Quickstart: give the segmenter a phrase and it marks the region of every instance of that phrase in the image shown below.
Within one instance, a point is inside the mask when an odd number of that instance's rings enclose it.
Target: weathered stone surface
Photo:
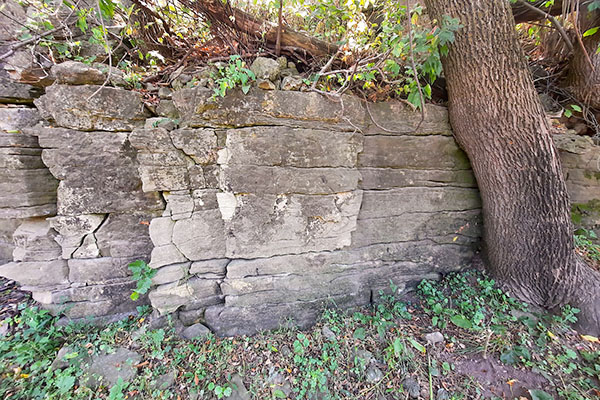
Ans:
[[[60,127],[76,129],[84,131],[102,130],[119,131],[129,131],[138,126],[143,126],[144,120],[150,115],[143,105],[140,93],[117,88],[90,85],[74,86],[60,85],[55,84],[46,89],[46,94],[34,102],[45,117],[50,117]]]
[[[101,85],[106,81],[106,77],[100,70],[81,62],[73,61],[69,60],[52,66],[51,72],[57,83],[71,85]]]
[[[278,88],[277,87],[272,81],[262,79],[264,80],[258,80],[257,84],[256,85],[259,89],[266,90],[275,90]]]
[[[203,339],[207,337],[211,332],[207,327],[200,323],[198,323],[185,328],[181,334],[182,337],[189,340],[199,339]]]
[[[162,217],[160,218],[154,218],[150,221],[149,232],[150,237],[154,246],[162,246],[170,244],[172,242],[172,238],[173,230],[175,223],[170,217]]]
[[[13,147],[20,148],[40,148],[37,137],[35,135],[27,134],[19,132],[0,132],[0,148],[9,148]],[[7,110],[0,108],[0,114],[2,110]],[[28,110],[36,110],[34,109],[25,109]]]
[[[0,168],[0,218],[24,218],[29,217],[51,215],[56,212],[56,189],[58,185],[58,181],[52,176],[48,170],[37,164],[41,160],[38,156],[34,156],[23,169],[4,168]],[[4,156],[0,153],[0,165]],[[35,163],[30,169],[31,161]]]
[[[13,261],[51,261],[60,258],[61,252],[60,246],[54,241],[57,234],[45,218],[32,218],[24,221],[15,231],[13,235],[13,239],[15,246],[13,253]]]
[[[18,107],[0,107],[0,131],[17,131],[25,127],[35,125],[42,120],[38,111],[34,108]],[[0,146],[2,146],[2,139],[0,139]]]
[[[129,258],[147,258],[150,254],[153,247],[149,235],[148,228],[150,221],[155,215],[147,213],[117,214],[109,214],[107,219],[95,233],[97,243],[101,256],[106,257]]]
[[[21,220],[15,219],[9,218],[11,219],[0,219],[0,265],[2,265],[11,261],[12,261],[12,254],[14,249],[13,234],[18,227],[21,223]]]
[[[356,227],[356,220],[361,202],[362,192],[356,191],[321,196],[299,195],[237,195],[237,208],[231,221],[226,224],[230,232],[227,238],[227,257],[238,258],[268,257],[277,254],[294,254],[312,251],[331,250],[337,249],[350,245],[350,234]]]
[[[0,276],[17,281],[22,285],[40,287],[58,285],[67,283],[68,272],[67,262],[63,260],[56,260],[54,261],[13,262],[4,265],[0,265]]]
[[[73,287],[56,290],[37,290],[33,292],[33,298],[37,301],[43,304],[64,304],[70,302],[101,302],[108,299],[117,304],[125,302],[130,302],[136,304],[128,297],[136,286],[136,282],[127,279],[118,281],[114,283]]]
[[[389,102],[372,103],[366,104],[369,108],[368,116],[369,126],[365,133],[367,135],[409,135],[413,136],[426,135],[441,135],[452,136],[450,125],[448,119],[448,113],[445,107],[430,104],[425,106],[425,118],[421,123],[421,113],[413,110],[406,105],[398,101],[387,101]]]
[[[421,137],[409,136],[364,136],[363,151],[359,156],[359,167],[422,169],[430,169],[455,170],[470,169],[470,165],[466,156],[459,148],[452,137],[434,135]]]
[[[90,214],[88,215],[66,216],[60,216],[48,218],[51,227],[59,233],[59,236],[55,238],[62,248],[62,258],[66,259],[70,258],[73,254],[82,244],[83,239],[95,231],[105,219],[105,215],[101,214]]]
[[[175,220],[190,218],[195,208],[196,203],[189,191],[178,192],[164,193],[164,197],[167,202],[166,208],[163,213],[163,216],[168,216]]]
[[[225,276],[226,268],[230,261],[229,259],[212,259],[214,260],[198,261],[193,262],[190,268],[189,272],[190,274],[207,275],[212,275]]]
[[[304,86],[304,82],[300,76],[287,76],[282,79],[281,86],[281,90],[288,91],[295,91],[299,90]]]
[[[227,277],[221,286],[225,300],[225,315],[236,312],[244,315],[254,308],[275,304],[292,308],[308,306],[317,299],[327,303],[328,296],[348,302],[356,301],[360,304],[367,304],[373,296],[381,291],[390,293],[390,280],[401,290],[414,286],[424,278],[434,279],[441,273],[457,270],[468,265],[473,254],[473,249],[467,246],[463,247],[455,244],[440,245],[430,241],[422,241],[370,246],[353,250],[280,256],[265,259],[245,260],[232,260],[227,267]],[[255,312],[252,324],[258,326],[262,323],[274,327],[270,316]],[[229,330],[224,326],[231,322],[213,321],[209,309],[205,318],[212,328]],[[312,303],[314,312],[317,307],[316,303]]]
[[[95,389],[101,386],[110,387],[116,384],[120,378],[125,382],[129,382],[133,380],[137,374],[137,368],[134,366],[141,362],[142,356],[137,353],[124,348],[117,348],[113,354],[97,355],[92,357],[87,367],[84,366],[84,374],[88,377],[83,379],[83,384],[93,389]]]
[[[212,100],[212,90],[201,88],[177,90],[172,96],[175,104],[182,116],[183,124],[190,127],[237,127],[263,125],[278,125],[296,127],[305,127],[349,131],[355,131],[357,126],[364,127],[366,120],[365,111],[358,98],[350,96],[342,96],[343,105],[316,93],[303,93],[291,91],[266,91],[252,88],[246,96],[240,91],[233,91],[223,98]]]
[[[151,261],[149,265],[154,269],[159,268],[163,266],[178,263],[182,263],[188,261],[188,260],[174,244],[168,244],[163,246],[154,247],[151,253]]]
[[[163,205],[158,193],[144,193],[141,189],[141,182],[137,172],[136,152],[129,144],[127,133],[104,132],[84,132],[65,129],[44,128],[32,130],[38,135],[41,146],[45,148],[42,157],[52,174],[61,181],[57,192],[58,212],[63,215],[91,214],[113,212],[129,212],[143,210],[162,210]],[[97,169],[101,164],[102,170]]]
[[[368,296],[363,297],[353,293],[339,298],[333,297],[318,299],[308,302],[304,302],[280,304],[271,304],[252,307],[227,307],[223,305],[217,305],[206,308],[205,317],[206,324],[213,332],[219,336],[250,335],[262,330],[267,330],[295,326],[301,329],[305,329],[312,326],[325,307],[334,303],[340,307],[347,308],[368,303]]]
[[[363,200],[358,219],[385,218],[399,216],[409,213],[429,213],[449,211],[456,211],[475,210],[481,208],[481,202],[478,190],[469,188],[430,188],[411,187],[386,190],[370,191],[363,192]]]
[[[356,133],[348,132],[337,132],[329,130],[279,127],[253,127],[231,130],[227,131],[226,147],[228,154],[226,164],[231,165],[258,166],[284,166],[308,168],[313,167],[342,167],[351,168],[356,166],[357,155],[362,149],[362,137]]]
[[[255,74],[256,79],[263,80],[267,80],[274,81],[278,79],[280,72],[281,68],[277,60],[272,59],[264,57],[257,57],[250,66],[250,70]]]
[[[177,281],[187,276],[190,266],[190,262],[186,263],[176,264],[160,267],[158,270],[156,275],[152,278],[152,283],[155,285],[160,285]]]
[[[166,100],[162,99],[156,108],[156,112],[159,116],[166,117],[172,119],[179,119],[179,112],[175,106],[172,100]]]
[[[191,157],[197,164],[208,164],[216,162],[218,149],[217,142],[217,137],[213,129],[178,129],[170,132],[170,136],[175,147],[181,150],[187,155]]]
[[[359,170],[346,168],[304,168],[256,166],[247,165],[223,168],[221,176],[221,185],[229,191],[236,193],[285,194],[295,193],[302,194],[331,194],[356,190],[361,176]]]
[[[68,260],[69,272],[69,281],[73,282],[90,284],[103,283],[109,283],[113,281],[127,277],[129,275],[128,264],[135,259],[124,259],[109,257],[100,257],[102,258],[82,259],[72,259]]]
[[[559,151],[568,191],[572,203],[587,203],[595,200],[600,199],[600,147],[593,144],[592,138],[575,135],[560,134],[562,135],[554,135],[554,142]]]
[[[173,231],[173,243],[182,254],[190,260],[202,260],[225,257],[226,235],[223,220],[219,211],[215,210],[208,211],[204,211],[194,212],[189,219],[178,220],[175,224]]]
[[[373,189],[387,189],[399,187],[462,187],[477,188],[476,181],[471,169],[457,170],[417,169],[381,168],[360,168],[360,172],[362,177],[361,188],[366,190]]]
[[[30,104],[43,94],[43,90],[28,84],[16,82],[7,77],[0,77],[0,103],[19,104]]]
[[[194,278],[182,284],[174,283],[159,286],[150,292],[149,296],[152,306],[159,311],[161,315],[171,313],[182,307],[185,309],[200,309],[212,305],[221,303],[220,292],[217,280],[203,279]]]
[[[351,241],[354,246],[362,246],[381,243],[403,242],[417,240],[430,239],[440,242],[454,241],[458,244],[468,243],[478,239],[481,235],[480,210],[471,211],[445,212],[430,213],[410,212],[397,216],[390,216],[375,218],[359,219]]]

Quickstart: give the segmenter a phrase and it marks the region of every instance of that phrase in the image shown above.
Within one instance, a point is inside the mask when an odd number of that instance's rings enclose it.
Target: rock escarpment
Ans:
[[[174,316],[187,326],[202,322],[220,335],[249,334],[292,321],[301,327],[313,323],[323,306],[353,307],[376,301],[381,291],[389,292],[391,282],[401,291],[413,287],[419,280],[468,267],[480,239],[480,199],[468,161],[453,140],[444,107],[428,106],[425,121],[399,103],[364,104],[356,98],[329,99],[314,93],[252,89],[247,96],[236,92],[216,101],[208,89],[179,89],[154,110],[164,115],[152,118],[137,93],[116,87],[54,84],[36,104],[46,122],[31,127],[41,119],[34,108],[16,108],[13,124],[0,135],[0,173],[7,177],[4,197],[0,197],[2,262],[0,274],[21,282],[40,303],[71,318],[120,316],[134,311],[137,305],[149,302],[157,314]],[[600,186],[590,161],[598,156],[598,148],[584,141],[571,146],[564,135],[559,143],[573,198],[579,203],[600,197]],[[127,264],[141,258],[157,271],[149,295],[134,303],[128,296],[134,287]]]

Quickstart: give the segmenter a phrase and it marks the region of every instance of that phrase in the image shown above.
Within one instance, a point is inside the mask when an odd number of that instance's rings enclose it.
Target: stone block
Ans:
[[[208,306],[221,303],[220,291],[218,281],[206,279],[194,278],[182,284],[174,283],[159,286],[152,290],[149,295],[150,300],[153,307],[158,310],[161,315],[171,313],[180,308],[191,310],[195,310],[204,308]]]
[[[0,107],[0,131],[18,131],[22,128],[35,125],[42,120],[41,116],[37,110],[33,108],[17,107],[10,108]],[[2,147],[2,141],[0,138],[0,147]]]
[[[38,88],[28,84],[16,82],[6,77],[0,77],[0,103],[19,104],[30,104],[43,94],[43,89]]]
[[[425,119],[421,122],[421,113],[413,110],[406,105],[398,101],[387,101],[389,102],[371,103],[368,104],[369,123],[368,128],[365,132],[366,135],[409,135],[413,136],[424,135],[437,135],[452,136],[451,129],[448,118],[447,108],[431,104],[426,105],[425,110]]]
[[[152,279],[153,285],[160,285],[164,284],[178,281],[183,278],[187,276],[190,267],[190,263],[173,264],[166,266],[160,267],[157,271],[156,275]]]
[[[364,136],[363,151],[359,156],[359,167],[391,168],[453,170],[470,169],[470,164],[465,154],[457,145],[452,137],[434,135],[421,137],[411,136],[387,136],[379,135],[375,136]]]
[[[106,76],[102,71],[87,64],[80,62],[70,60],[52,66],[51,73],[55,79],[56,82],[60,84],[73,85],[102,85],[106,80]]]
[[[128,277],[130,273],[127,265],[135,259],[125,259],[109,257],[100,257],[102,258],[82,259],[72,259],[68,260],[69,272],[69,281],[73,283],[96,284],[104,284]]]
[[[401,242],[429,239],[440,242],[454,241],[460,244],[464,241],[468,243],[478,239],[481,235],[481,221],[480,210],[473,210],[469,211],[424,213],[414,213],[410,212],[397,216],[391,216],[376,218],[358,219],[356,230],[352,235],[352,246],[366,246],[371,244]]]
[[[44,116],[49,116],[59,127],[70,128],[85,131],[101,130],[108,131],[130,131],[136,127],[142,126],[146,118],[150,115],[143,104],[141,94],[131,91],[118,88],[104,87],[93,85],[71,86],[56,84],[46,88],[46,94],[34,102]]]
[[[174,146],[182,151],[193,159],[197,164],[208,164],[215,163],[217,159],[217,153],[218,149],[217,142],[217,137],[213,129],[178,129],[170,132],[171,139]]]
[[[173,93],[172,98],[182,117],[183,125],[190,127],[238,127],[268,125],[276,125],[347,131],[353,131],[366,125],[366,115],[359,99],[352,96],[342,96],[340,101],[331,100],[316,93],[305,93],[290,91],[251,89],[248,94],[244,94],[240,91],[233,91],[223,98],[212,99],[213,91],[205,88],[182,89]]]
[[[15,262],[5,264],[0,266],[0,276],[19,282],[21,285],[33,287],[41,287],[59,285],[68,283],[68,275],[69,271],[65,260],[56,260],[52,261]]]
[[[476,188],[477,186],[475,178],[471,170],[411,169],[387,168],[360,168],[360,172],[362,177],[361,188],[367,190],[376,190],[400,187],[461,187]]]
[[[155,247],[152,249],[150,267],[156,269],[161,267],[167,265],[178,263],[182,263],[188,261],[188,260],[181,252],[177,247],[172,244],[167,244],[167,245]]]
[[[102,214],[91,214],[87,215],[67,216],[57,216],[48,219],[50,226],[56,230],[59,234],[55,239],[62,248],[62,258],[66,259],[70,258],[74,253],[82,244],[84,238],[90,236],[100,225],[104,221],[106,216]],[[89,249],[83,249],[79,254],[83,256]],[[95,244],[95,236],[93,241]],[[87,240],[92,242],[92,239]],[[97,256],[87,258],[94,258]]]
[[[170,217],[162,217],[160,218],[154,218],[150,221],[149,232],[150,237],[154,246],[162,246],[167,245],[172,243],[173,228],[175,223]]]
[[[357,169],[339,168],[304,168],[257,166],[246,165],[223,168],[221,175],[221,185],[228,190],[237,193],[279,194],[288,193],[311,194],[331,194],[356,190],[360,179],[360,173]]]
[[[95,233],[97,243],[101,256],[105,257],[149,259],[153,247],[149,235],[149,228],[150,222],[155,215],[150,213],[130,213],[125,214],[110,214],[106,220]]]
[[[231,260],[227,259],[212,259],[214,260],[197,261],[193,262],[190,268],[189,273],[193,275],[215,275],[224,276],[226,272],[226,268]]]
[[[479,209],[481,205],[478,189],[449,187],[445,188],[421,187],[409,187],[386,190],[368,191],[363,191],[363,199],[358,219],[385,218],[399,216],[409,213],[431,213],[447,211],[462,211]]]
[[[227,165],[257,166],[283,166],[307,168],[330,167],[340,167],[351,168],[356,166],[358,153],[362,150],[362,135],[350,132],[338,132],[327,130],[280,127],[254,127],[231,130],[227,131],[226,147],[228,152]]]
[[[220,211],[213,210],[194,212],[189,218],[176,221],[173,231],[173,243],[187,259],[194,261],[225,257],[226,247],[226,233]]]
[[[351,245],[351,233],[356,227],[356,221],[362,198],[362,192],[355,191],[335,194],[314,196],[308,195],[237,195],[238,206],[231,221],[226,224],[229,232],[227,239],[227,258],[243,258],[266,257],[279,254],[294,254],[312,251],[333,250]]]
[[[16,261],[51,261],[60,258],[61,254],[61,249],[55,240],[57,233],[51,227],[49,222],[44,218],[34,218],[26,220],[17,228],[13,234],[13,239],[15,246],[13,253],[13,259]]]

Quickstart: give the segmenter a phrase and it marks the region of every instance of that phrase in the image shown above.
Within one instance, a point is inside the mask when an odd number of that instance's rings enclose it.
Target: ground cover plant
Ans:
[[[566,307],[559,316],[541,313],[510,297],[482,272],[451,273],[440,281],[421,281],[415,293],[399,298],[382,292],[380,304],[344,312],[331,307],[325,310],[317,325],[306,331],[286,328],[249,337],[218,338],[211,335],[188,341],[177,335],[175,324],[152,330],[147,324],[147,309],[140,307],[140,316],[99,328],[91,324],[67,325],[56,324],[57,318],[25,302],[19,305],[19,313],[2,324],[9,324],[8,332],[0,343],[0,396],[5,399],[193,399],[249,398],[258,399],[470,399],[481,398],[504,399],[593,399],[600,395],[600,344],[595,337],[578,335],[569,325],[577,318],[577,310]],[[85,366],[89,356],[114,352],[124,347],[142,356],[134,366],[138,374],[130,380],[119,379],[112,385],[88,388]],[[61,363],[57,364],[57,353],[64,345]]]

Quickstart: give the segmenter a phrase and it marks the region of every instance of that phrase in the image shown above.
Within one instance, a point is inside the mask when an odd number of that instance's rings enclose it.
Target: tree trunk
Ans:
[[[279,38],[281,50],[306,52],[313,57],[322,57],[329,56],[337,52],[338,46],[306,35],[295,31],[283,23],[279,29],[278,24],[256,18],[249,14],[237,8],[231,6],[228,1],[218,0],[205,0],[200,2],[191,0],[183,0],[182,3],[206,17],[212,23],[222,24],[230,28],[235,32],[241,32],[247,35],[263,40],[268,47],[275,50]]]
[[[569,68],[569,73],[566,84],[573,95],[581,102],[599,110],[600,108],[600,54],[597,54],[597,50],[600,43],[600,31],[595,34],[582,38],[584,51],[581,45],[577,43]],[[596,11],[592,12],[588,12],[586,6],[582,6],[578,14],[579,34],[582,35],[586,30],[600,25],[600,12]]]
[[[540,20],[545,18],[541,14],[522,4],[522,3],[517,2],[515,3],[511,3],[512,10],[515,22],[520,23]],[[530,2],[530,0],[525,0],[530,4],[553,16],[559,15],[563,13],[563,4],[562,0],[555,0],[553,4],[549,7],[544,7],[546,0],[538,0],[534,2]]]
[[[568,196],[557,153],[553,145],[548,123],[538,98],[517,38],[509,2],[504,0],[425,0],[430,16],[440,21],[445,14],[458,18],[463,26],[457,33],[446,57],[442,59],[449,95],[449,114],[455,137],[470,159],[480,189],[483,206],[485,254],[490,272],[508,287],[511,293],[522,300],[552,310],[569,303],[582,310],[581,327],[587,333],[600,334],[600,274],[585,265],[575,254]]]

